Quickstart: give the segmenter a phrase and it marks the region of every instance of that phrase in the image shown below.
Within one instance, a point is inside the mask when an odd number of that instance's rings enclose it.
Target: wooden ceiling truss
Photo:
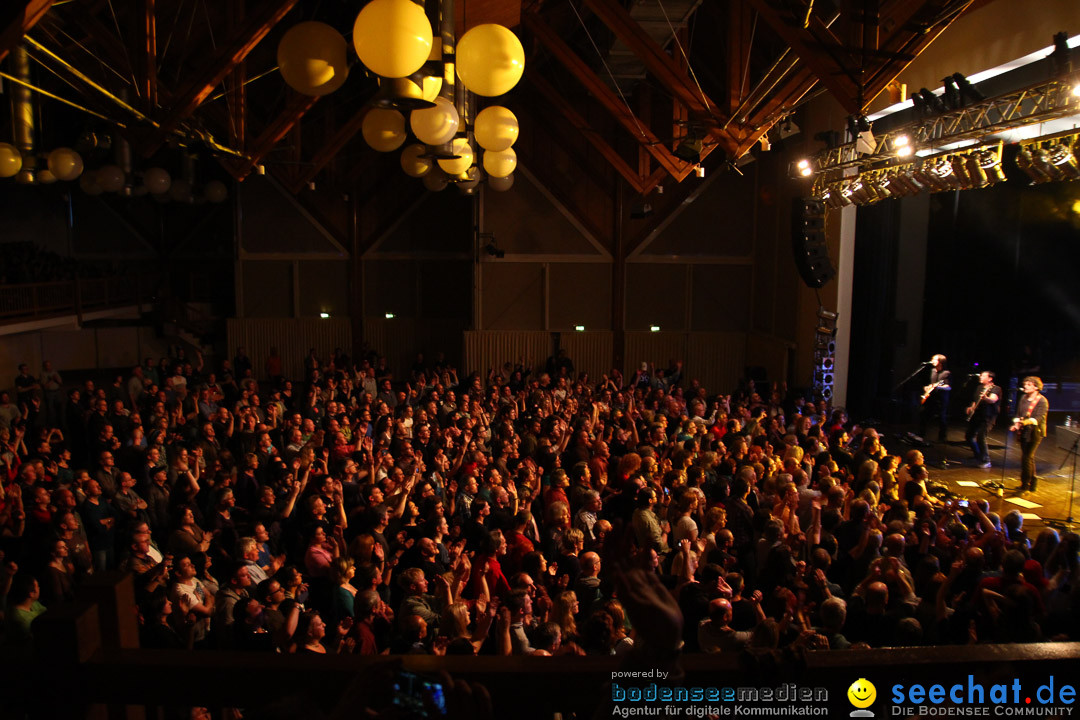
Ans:
[[[517,30],[530,52],[524,86],[582,135],[634,192],[645,194],[670,177],[679,182],[694,172],[695,164],[676,156],[678,145],[692,135],[703,139],[702,159],[718,149],[729,163],[751,150],[775,123],[790,115],[818,84],[852,114],[860,114],[952,22],[971,7],[973,0],[854,0],[836,3],[808,0],[684,0],[686,16],[665,42],[657,33],[658,21],[640,21],[641,6],[658,0],[570,0],[574,8],[547,0],[459,0],[457,7],[473,25],[484,22],[520,23]],[[273,69],[273,50],[259,44],[300,5],[299,0],[67,0],[7,0],[0,11],[0,60],[27,33],[71,64],[71,86],[90,87],[89,81],[131,104],[121,123],[137,151],[147,158],[172,139],[211,145],[234,178],[243,179],[283,141],[291,145],[290,167],[276,173],[292,193],[298,193],[341,154],[359,132],[370,92],[337,93],[325,99],[326,111],[316,113],[327,130],[307,133],[320,139],[307,159],[300,151],[301,124],[317,100],[286,91]],[[627,100],[593,69],[602,58],[582,59],[572,40],[587,24],[601,23],[646,69]],[[546,66],[555,62],[578,82],[585,93],[564,94]],[[120,111],[101,92],[86,90],[85,106],[116,114]],[[592,105],[614,121],[598,124]],[[226,40],[213,43],[216,26]],[[256,87],[250,84],[267,74],[274,74]],[[287,23],[300,20],[298,9]]]

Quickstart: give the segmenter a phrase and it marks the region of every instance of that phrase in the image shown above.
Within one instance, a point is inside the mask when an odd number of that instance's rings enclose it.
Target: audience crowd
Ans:
[[[272,352],[261,385],[244,350],[212,369],[201,357],[150,361],[108,382],[70,387],[48,362],[38,373],[23,365],[12,392],[0,396],[0,588],[5,653],[32,648],[35,619],[48,607],[70,600],[90,575],[121,568],[135,576],[142,646],[150,648],[226,648],[290,653],[571,654],[622,655],[647,631],[630,623],[625,569],[647,570],[649,584],[662,585],[683,616],[670,650],[713,653],[752,648],[824,649],[1080,639],[1080,535],[1045,529],[1029,540],[1018,511],[999,518],[983,499],[962,500],[940,492],[918,450],[891,456],[874,428],[855,426],[838,410],[747,381],[733,395],[710,395],[675,362],[666,370],[644,365],[629,379],[614,371],[597,382],[575,374],[569,357],[554,358],[540,371],[509,363],[485,377],[419,358],[408,377],[392,378],[384,358],[308,355],[305,378],[280,378],[280,359]]]

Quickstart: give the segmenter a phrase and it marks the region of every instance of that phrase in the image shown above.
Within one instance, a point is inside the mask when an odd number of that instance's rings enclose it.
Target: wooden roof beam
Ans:
[[[910,29],[907,24],[912,21],[916,13],[931,5],[939,5],[935,0],[929,0],[923,3],[910,2],[910,9],[906,5],[893,16],[897,22],[897,27],[893,34],[884,43],[882,49],[896,54],[897,60],[885,63],[868,77],[865,92],[867,105],[875,98],[910,65],[912,61],[974,3],[970,0],[964,9],[950,15],[943,21],[929,28]],[[902,18],[903,24],[899,22]]]
[[[592,70],[565,42],[560,35],[535,13],[529,12],[522,15],[523,25],[544,45],[554,58],[575,76],[582,84],[608,111],[658,162],[671,176],[676,176],[688,165],[672,154],[649,128],[644,126],[606,84],[601,81]]]
[[[235,147],[244,147],[246,143],[246,87],[247,77],[246,60],[237,64],[231,75],[230,81],[228,111],[230,138]],[[242,24],[245,14],[245,0],[232,0],[228,13],[228,18],[230,33],[235,32]]]
[[[266,128],[255,140],[251,150],[245,158],[230,165],[229,169],[237,180],[243,180],[268,152],[299,123],[303,116],[317,101],[318,97],[304,95],[290,91],[290,98],[285,108]]]
[[[154,114],[158,101],[156,14],[156,0],[139,0],[137,10],[133,15],[133,26],[129,49],[136,92],[143,112],[149,115]]]
[[[745,74],[750,64],[752,18],[751,9],[746,2],[730,2],[727,23],[727,108],[726,113],[730,117],[736,112],[743,100]]]
[[[748,121],[745,125],[746,130],[740,143],[739,153],[746,152],[778,121],[798,103],[817,83],[818,79],[812,69],[804,66],[796,73],[788,78],[772,98],[759,109]]]
[[[681,63],[670,56],[655,42],[621,5],[613,0],[584,0],[586,4],[645,65],[647,70],[697,118],[707,118],[711,124],[723,124],[727,117],[721,110],[697,85],[686,72]]]
[[[0,60],[4,59],[12,48],[16,46],[27,32],[45,15],[53,4],[53,0],[8,0],[0,5]]]
[[[858,83],[851,79],[849,72],[835,59],[827,48],[831,46],[834,50],[844,50],[829,29],[816,17],[810,17],[811,29],[804,29],[795,23],[795,18],[774,8],[771,0],[749,0],[761,17],[818,76],[819,81],[831,92],[836,100],[850,113],[859,113],[862,109],[859,97],[861,90]],[[820,40],[818,35],[825,35]]]
[[[196,74],[178,93],[167,116],[162,120],[158,129],[140,149],[143,155],[148,157],[153,154],[169,134],[191,115],[212,92],[296,4],[299,0],[266,0],[257,6],[257,10],[246,18],[229,40],[216,54],[202,71]]]
[[[530,72],[527,76],[529,81],[553,109],[559,112],[568,122],[580,132],[585,138],[629,184],[637,192],[643,192],[643,180],[624,158],[594,129],[590,126],[587,120],[539,73]]]

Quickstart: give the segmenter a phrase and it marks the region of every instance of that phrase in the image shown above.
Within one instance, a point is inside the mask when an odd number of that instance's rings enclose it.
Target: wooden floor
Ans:
[[[1006,432],[999,428],[992,431],[989,440],[989,453],[993,466],[986,470],[973,463],[973,453],[964,440],[964,426],[952,426],[949,431],[947,444],[934,443],[929,447],[921,448],[930,471],[930,480],[946,486],[956,495],[971,499],[988,499],[993,512],[1003,515],[1013,509],[1019,509],[1025,517],[1024,527],[1032,541],[1040,530],[1049,524],[1061,531],[1067,527],[1055,521],[1068,519],[1074,456],[1059,445],[1071,446],[1073,439],[1063,432],[1056,435],[1054,427],[1040,445],[1036,455],[1038,491],[1023,498],[1018,497],[1020,469],[1020,448],[1013,435],[1009,433],[1006,447]],[[889,452],[903,456],[911,447],[901,442],[897,433],[886,433],[884,443]],[[1073,499],[1072,517],[1080,520],[1080,498]],[[991,481],[1004,484],[1003,492],[999,497],[997,488],[986,486]],[[1080,533],[1080,522],[1074,522],[1069,529]]]

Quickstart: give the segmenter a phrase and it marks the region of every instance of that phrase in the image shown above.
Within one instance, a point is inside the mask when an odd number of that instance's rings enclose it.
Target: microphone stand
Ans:
[[[1059,472],[1068,463],[1071,455],[1072,461],[1072,468],[1070,486],[1070,495],[1067,516],[1064,520],[1053,518],[1043,518],[1046,524],[1056,528],[1067,529],[1071,529],[1075,521],[1072,514],[1076,475],[1078,447],[1080,444],[1080,435],[1078,435],[1067,452],[1065,458],[1059,468]]]
[[[892,419],[900,424],[904,424],[907,417],[906,412],[908,408],[903,401],[900,391],[905,385],[916,377],[929,363],[924,362],[919,364],[915,370],[891,389],[892,402],[896,411]],[[904,438],[903,434],[897,437]]]
[[[931,364],[927,362],[923,362],[908,376],[892,389],[894,393],[899,390],[910,381],[916,377],[927,365]]]

